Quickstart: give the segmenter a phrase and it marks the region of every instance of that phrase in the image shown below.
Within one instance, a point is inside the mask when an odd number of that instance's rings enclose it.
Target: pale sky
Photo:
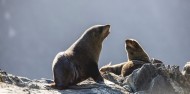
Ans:
[[[190,61],[190,1],[188,0],[124,0],[126,1],[118,0],[114,1],[106,0],[96,0],[92,1],[86,0],[79,1],[79,0],[72,1],[72,0],[6,0],[0,0],[0,68],[15,75],[26,76],[32,79],[47,78],[52,79],[51,64],[56,54],[60,51],[64,51],[81,36],[86,29],[94,25],[101,24],[111,24],[111,32],[107,39],[103,43],[103,47],[99,61],[99,67],[109,63],[115,64],[127,61],[127,55],[125,51],[124,43],[125,39],[130,38],[137,39],[151,58],[156,58],[162,60],[165,64],[178,65],[182,68],[186,62]]]

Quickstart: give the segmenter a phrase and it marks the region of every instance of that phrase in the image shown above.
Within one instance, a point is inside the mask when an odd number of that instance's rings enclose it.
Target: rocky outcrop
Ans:
[[[52,89],[45,86],[52,81],[51,80],[45,79],[35,80],[31,80],[27,78],[12,75],[5,72],[1,70],[0,73],[0,93],[2,91],[6,93],[37,93],[58,93],[76,94],[74,93],[81,94],[88,93],[103,94],[101,93],[110,94],[127,94],[131,93],[140,94],[189,94],[190,90],[190,79],[186,76],[181,73],[179,69],[179,66],[172,66],[166,65],[159,63],[161,64],[145,64],[140,68],[135,70],[128,76],[124,77],[107,72],[108,73],[103,74],[103,77],[108,80],[105,80],[105,84],[98,84],[93,81],[93,80],[89,79],[82,82],[74,86],[69,87],[69,89],[61,90]]]
[[[179,69],[179,66],[166,66],[163,64],[144,64],[141,68],[134,70],[133,73],[128,76],[124,78],[120,77],[122,76],[117,76],[110,73],[105,74],[104,77],[109,80],[114,82],[117,84],[122,85],[120,86],[127,88],[125,89],[133,93],[142,94],[189,94],[190,90],[190,79],[183,75],[182,74]],[[118,81],[116,80],[121,79],[123,80]],[[112,78],[116,78],[117,79],[114,79]],[[108,77],[107,75],[110,75]],[[112,76],[114,77],[110,77],[110,76]],[[119,82],[121,83],[118,83]]]
[[[182,73],[182,74],[188,78],[189,80],[190,78],[190,62],[187,62],[183,68]]]
[[[121,94],[128,93],[124,88],[118,85],[107,80],[105,80],[105,84],[100,84],[96,83],[91,79],[86,80],[78,84],[79,85],[69,87],[69,89],[62,90],[58,90],[47,87],[47,84],[53,81],[44,78],[39,80],[31,80],[27,78],[18,76],[15,76],[11,74],[9,74],[1,70],[0,71],[0,94],[4,93],[9,94],[15,93],[24,94],[36,93],[53,94],[61,94],[59,93],[68,94],[90,94],[88,93],[95,94],[103,94],[101,93],[108,94]]]

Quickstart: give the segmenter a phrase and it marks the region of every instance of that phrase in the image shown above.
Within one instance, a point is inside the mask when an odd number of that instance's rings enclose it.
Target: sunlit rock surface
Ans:
[[[132,93],[143,94],[189,94],[190,90],[190,80],[187,76],[183,75],[182,74],[179,69],[179,66],[173,66],[161,64],[145,64],[140,68],[133,71],[133,73],[126,77],[122,77],[114,74],[112,73],[107,73],[103,75],[104,77],[105,78],[123,87],[128,91]]]
[[[133,71],[133,73],[128,76],[124,77],[119,76],[112,73],[107,73],[103,74],[103,77],[108,80],[105,80],[105,84],[99,84],[90,79],[88,79],[82,82],[75,86],[71,86],[69,89],[61,90],[52,89],[45,86],[49,83],[53,81],[45,78],[38,80],[33,80],[23,77],[15,76],[7,73],[2,70],[0,70],[0,94],[5,93],[19,93],[26,94],[31,93],[35,93],[56,94],[64,93],[69,94],[84,94],[88,93],[99,94],[127,94],[131,93],[140,94],[189,94],[190,90],[190,79],[184,75],[179,71],[179,66],[173,66],[161,64],[145,64],[140,68]]]
[[[39,80],[31,80],[27,78],[23,77],[15,76],[7,73],[1,70],[0,73],[0,94],[31,94],[29,93],[36,94],[34,93],[39,94],[39,93],[48,94],[90,94],[103,94],[101,93],[108,94],[121,94],[128,93],[124,88],[107,80],[105,80],[105,84],[98,84],[93,81],[90,79],[84,81],[75,86],[71,86],[70,89],[60,90],[52,89],[45,86],[52,81],[44,78]]]

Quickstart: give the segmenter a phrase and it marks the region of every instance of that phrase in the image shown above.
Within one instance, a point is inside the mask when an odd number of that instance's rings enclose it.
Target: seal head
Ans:
[[[128,61],[134,60],[138,60],[146,62],[150,62],[149,56],[148,55],[137,41],[133,39],[127,39],[125,42],[126,51],[128,56]]]

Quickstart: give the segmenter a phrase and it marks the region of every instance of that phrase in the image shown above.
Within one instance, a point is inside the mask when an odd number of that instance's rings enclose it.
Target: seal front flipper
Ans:
[[[93,80],[98,83],[104,83],[104,80],[99,71],[98,66],[96,62],[90,62],[92,63],[88,63],[90,64],[90,68],[87,69],[89,69],[88,72],[89,76],[90,74],[90,78],[91,76]]]

